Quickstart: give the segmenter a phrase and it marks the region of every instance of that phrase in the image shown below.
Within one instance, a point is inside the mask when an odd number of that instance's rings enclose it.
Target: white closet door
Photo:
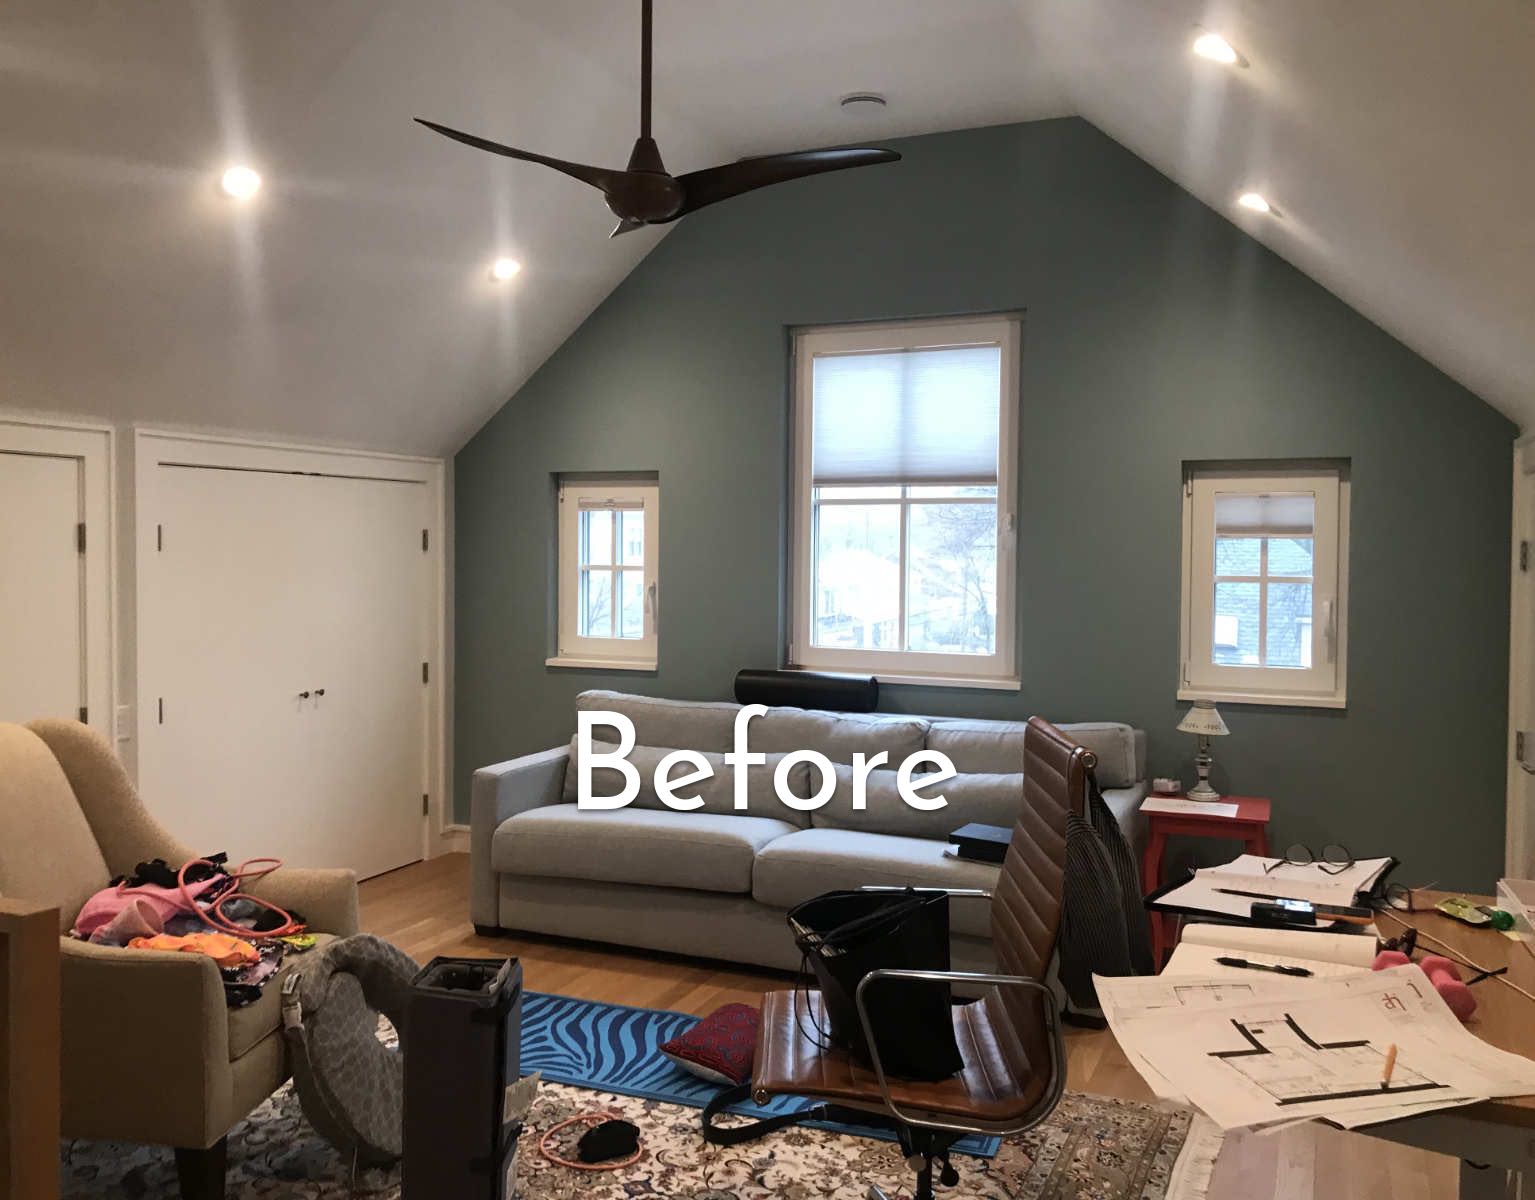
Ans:
[[[142,561],[140,692],[155,707],[142,713],[141,786],[153,810],[183,839],[204,850],[228,849],[233,859],[272,855],[294,865],[351,867],[365,878],[421,857],[426,733],[420,663],[430,607],[426,564],[419,548],[424,487],[391,481],[334,479],[289,473],[161,466],[154,486],[158,550]]]
[[[23,722],[43,715],[77,718],[86,702],[84,651],[84,562],[77,543],[77,526],[83,519],[82,462],[79,458],[0,452],[0,721]]]

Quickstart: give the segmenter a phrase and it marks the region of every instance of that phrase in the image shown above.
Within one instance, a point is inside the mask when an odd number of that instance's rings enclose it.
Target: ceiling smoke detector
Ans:
[[[885,97],[878,93],[864,91],[850,93],[840,98],[839,103],[841,108],[848,112],[856,114],[869,114],[877,112],[885,108],[887,103]]]

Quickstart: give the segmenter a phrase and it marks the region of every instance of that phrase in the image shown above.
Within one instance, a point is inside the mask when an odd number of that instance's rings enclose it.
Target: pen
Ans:
[[[1382,1090],[1386,1090],[1389,1086],[1396,1061],[1398,1050],[1397,1045],[1394,1043],[1389,1045],[1386,1054],[1381,1085]]]
[[[1289,965],[1276,965],[1257,962],[1236,957],[1218,956],[1214,961],[1225,966],[1266,971],[1297,977],[1311,977],[1314,973],[1307,968]]]

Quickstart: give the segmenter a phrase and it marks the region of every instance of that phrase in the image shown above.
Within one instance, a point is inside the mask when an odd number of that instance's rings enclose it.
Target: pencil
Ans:
[[[1396,1062],[1398,1049],[1395,1043],[1389,1045],[1386,1053],[1381,1084],[1382,1090],[1388,1089]]]

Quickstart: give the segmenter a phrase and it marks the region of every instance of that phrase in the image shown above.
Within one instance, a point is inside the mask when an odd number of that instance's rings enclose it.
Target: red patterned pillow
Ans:
[[[721,1007],[689,1030],[659,1047],[661,1053],[678,1066],[707,1081],[723,1085],[742,1083],[750,1077],[758,1034],[760,1011],[756,1006],[737,1003]]]

